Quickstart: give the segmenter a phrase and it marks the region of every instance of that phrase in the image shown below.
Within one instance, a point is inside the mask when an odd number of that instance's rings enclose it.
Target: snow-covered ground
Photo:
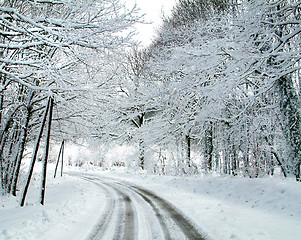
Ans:
[[[172,203],[181,210],[204,230],[208,235],[217,240],[233,239],[254,240],[301,240],[301,191],[300,184],[292,180],[285,180],[268,178],[260,179],[237,178],[231,177],[174,177],[142,176],[134,176],[121,174],[117,174],[117,178],[121,178],[140,185],[152,190]]]
[[[132,174],[121,171],[85,171],[84,174],[93,174],[102,177],[115,178],[135,184],[151,190],[172,203],[194,222],[213,239],[218,240],[236,239],[249,240],[301,240],[301,191],[300,184],[292,180],[274,178],[252,179],[234,177],[206,176],[190,177],[156,176],[144,174]],[[75,177],[68,176],[53,178],[51,171],[48,178],[46,197],[46,206],[39,205],[39,179],[34,180],[31,186],[26,207],[20,208],[16,198],[4,196],[0,197],[0,239],[34,239],[85,239],[102,212],[105,199],[105,195],[99,187],[94,184]]]
[[[53,179],[53,173],[49,172],[47,180],[45,206],[39,205],[40,180],[36,173],[31,183],[25,207],[19,207],[19,197],[15,198],[11,196],[0,196],[0,240],[35,240],[77,239],[85,239],[92,229],[94,224],[98,219],[99,215],[96,213],[102,211],[103,203],[105,201],[103,192],[93,184],[79,179],[67,176],[59,177]]]

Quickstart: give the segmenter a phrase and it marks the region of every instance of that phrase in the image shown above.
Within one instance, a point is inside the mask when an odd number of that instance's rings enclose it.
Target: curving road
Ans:
[[[82,178],[95,184],[104,190],[106,195],[105,210],[100,215],[100,220],[95,226],[93,231],[87,240],[152,240],[156,239],[161,240],[209,240],[209,238],[200,233],[192,222],[188,219],[173,205],[149,190],[134,185],[126,182],[108,178],[102,178],[91,175],[81,175],[73,173],[68,175]]]

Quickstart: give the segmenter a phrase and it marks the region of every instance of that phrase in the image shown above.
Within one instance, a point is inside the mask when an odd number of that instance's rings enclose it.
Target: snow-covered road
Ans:
[[[106,193],[106,199],[104,211],[100,215],[98,222],[88,238],[94,240],[125,239],[129,240],[140,239],[148,240],[157,239],[182,239],[201,240],[210,239],[199,232],[195,225],[177,209],[173,205],[154,193],[141,187],[123,181],[110,178],[78,173],[70,173],[70,175],[78,177],[93,183],[100,187]]]
[[[47,179],[46,198],[45,206],[39,205],[40,181],[40,172],[35,173],[28,195],[25,208],[19,207],[19,197],[15,198],[9,195],[0,195],[0,240],[57,240],[70,239],[75,240],[106,239],[134,239],[138,240],[153,239],[174,239],[178,240],[191,239],[201,239],[200,234],[214,240],[301,240],[300,226],[301,222],[301,193],[300,184],[291,179],[271,178],[252,179],[246,178],[222,176],[163,176],[149,175],[145,173],[130,173],[120,169],[111,169],[110,171],[73,168],[68,169],[69,174],[53,179],[53,173],[50,168]]]

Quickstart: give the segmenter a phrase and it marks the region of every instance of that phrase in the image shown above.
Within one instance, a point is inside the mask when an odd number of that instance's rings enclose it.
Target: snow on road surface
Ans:
[[[20,208],[16,199],[12,197],[0,196],[0,240],[15,239],[29,240],[42,239],[75,239],[83,240],[101,236],[112,237],[119,240],[125,231],[127,236],[134,234],[138,240],[153,239],[187,239],[181,228],[164,209],[158,199],[166,200],[190,222],[199,232],[207,234],[211,239],[220,240],[234,239],[249,240],[301,240],[301,205],[300,201],[301,197],[300,183],[289,180],[268,178],[256,179],[205,176],[193,177],[154,176],[102,171],[84,172],[79,171],[76,176],[66,176],[54,179],[49,174],[45,206],[39,206],[39,180],[33,181],[28,198],[26,207]],[[78,178],[79,174],[89,179]],[[128,186],[139,186],[136,190]],[[147,193],[155,193],[155,197]]]
[[[73,176],[80,177],[86,180],[94,183],[102,188],[106,189],[107,195],[107,205],[99,223],[95,228],[89,238],[90,240],[109,239],[129,239],[167,239],[165,240],[178,239],[205,240],[209,238],[199,230],[177,209],[171,204],[154,193],[133,184],[107,177],[69,173]]]
[[[250,240],[301,240],[301,193],[300,184],[292,180],[270,179],[272,178],[260,179],[254,179],[231,177],[165,177],[161,178],[156,176],[134,176],[119,174],[115,177],[136,183],[140,183],[144,187],[153,191],[168,200],[185,213],[191,220],[199,225],[212,239],[221,240],[225,239]]]

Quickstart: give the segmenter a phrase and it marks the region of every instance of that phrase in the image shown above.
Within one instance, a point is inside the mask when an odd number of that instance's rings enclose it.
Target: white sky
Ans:
[[[170,11],[175,4],[177,0],[122,0],[125,1],[128,7],[134,6],[135,2],[136,2],[137,7],[141,9],[141,14],[146,14],[144,19],[148,22],[154,22],[151,24],[137,24],[137,29],[139,33],[136,39],[142,43],[145,46],[151,43],[151,41],[155,33],[155,29],[159,27],[161,22],[162,12],[163,11],[165,16],[168,16],[170,13]]]

